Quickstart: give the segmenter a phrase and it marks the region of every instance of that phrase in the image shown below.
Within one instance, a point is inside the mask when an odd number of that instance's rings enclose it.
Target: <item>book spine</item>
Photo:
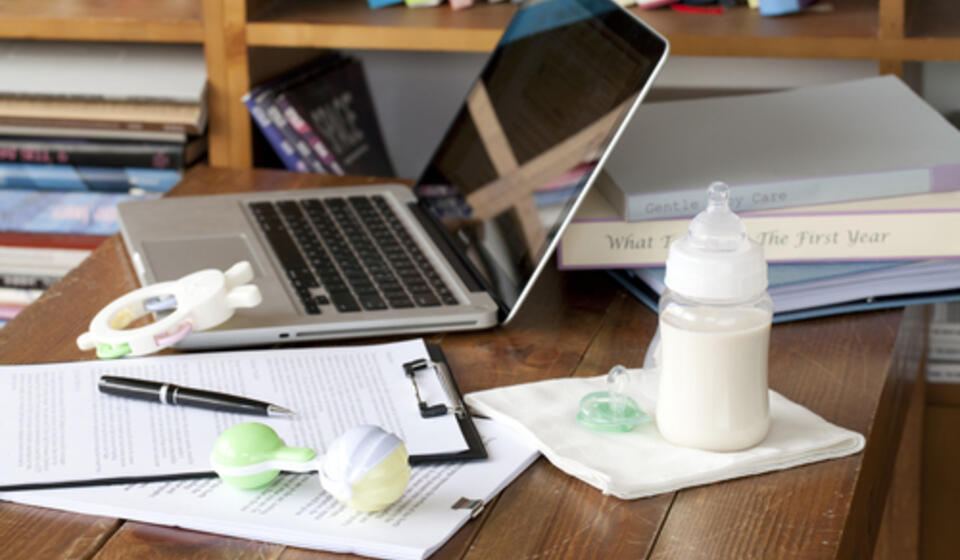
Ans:
[[[926,366],[926,380],[930,383],[960,383],[960,363],[944,363],[928,362]],[[955,359],[960,359],[960,348],[959,350],[951,355]],[[945,354],[950,357],[950,351]],[[931,352],[930,358],[934,357]]]
[[[32,126],[39,127],[116,130],[171,132],[193,135],[198,135],[204,132],[200,127],[193,125],[185,125],[168,123],[92,120],[22,117],[3,115],[0,119],[0,125],[11,126]]]
[[[909,169],[826,177],[820,177],[765,183],[730,185],[730,206],[735,212],[754,211],[798,206],[883,198],[940,191],[954,191],[960,189],[960,165],[950,164],[927,168]],[[621,213],[629,221],[692,217],[706,207],[702,188],[652,193],[626,194],[611,182],[599,189]]]
[[[129,194],[106,192],[73,191],[7,190],[0,197],[0,222],[4,231],[11,232],[71,234],[107,236],[118,232],[119,225],[116,207],[118,203],[142,197],[134,197]],[[147,194],[145,198],[157,197],[157,194]]]
[[[268,117],[284,138],[296,151],[300,158],[305,162],[308,171],[319,173],[326,173],[328,172],[320,160],[306,142],[294,129],[284,116],[278,103],[276,94],[271,94],[265,109]]]
[[[91,251],[80,249],[44,249],[0,246],[0,271],[27,274],[62,276],[78,265],[89,255]]]
[[[9,139],[0,139],[0,162],[43,164],[61,164],[95,166],[135,167],[165,169],[183,169],[185,165],[184,153],[185,145],[174,143],[100,142],[31,139],[21,138]]]
[[[345,171],[336,160],[333,154],[322,140],[318,137],[299,113],[297,109],[291,105],[283,93],[276,96],[276,102],[286,121],[319,159],[325,169],[337,175],[345,175]]]
[[[0,188],[13,189],[102,191],[109,192],[126,192],[132,189],[163,193],[171,189],[181,179],[181,173],[177,170],[165,169],[79,166],[54,164],[0,163]]]
[[[299,156],[294,148],[280,133],[266,113],[264,105],[264,99],[270,93],[255,89],[249,93],[243,96],[242,100],[247,107],[254,121],[287,169],[300,172],[308,171],[307,165]]]
[[[93,250],[106,240],[108,236],[75,234],[65,234],[7,231],[0,231],[0,246],[32,247],[39,248],[84,249]]]
[[[885,212],[802,214],[741,215],[749,237],[762,245],[767,262],[821,262],[851,260],[920,260],[940,258],[960,258],[960,246],[943,233],[955,230],[960,209],[905,212]],[[559,268],[564,269],[595,268],[626,268],[663,265],[671,242],[685,235],[689,224],[688,219],[629,222],[618,220],[573,220],[564,232],[559,243]]]

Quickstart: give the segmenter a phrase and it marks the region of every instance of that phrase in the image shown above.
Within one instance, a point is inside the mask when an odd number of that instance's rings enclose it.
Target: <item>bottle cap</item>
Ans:
[[[767,287],[767,267],[761,246],[747,237],[745,227],[740,219],[729,207],[729,189],[725,183],[715,182],[708,189],[708,201],[707,208],[694,217],[690,224],[687,235],[671,244],[666,262],[665,285],[672,291],[690,298],[720,301],[741,300],[761,294]]]

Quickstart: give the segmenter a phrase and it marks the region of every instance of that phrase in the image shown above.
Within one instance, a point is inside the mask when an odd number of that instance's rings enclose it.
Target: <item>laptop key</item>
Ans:
[[[391,307],[399,309],[404,309],[416,307],[410,298],[405,296],[401,298],[397,298],[389,299],[388,301]]]
[[[332,291],[329,295],[336,309],[341,312],[356,312],[362,310],[353,296],[349,291]]]
[[[442,302],[447,305],[456,305],[460,303],[453,294],[449,292],[440,292],[440,297]]]
[[[429,307],[440,306],[441,304],[434,294],[432,293],[414,294],[414,300],[418,306],[425,307]]]
[[[369,310],[380,310],[388,308],[385,302],[375,293],[373,294],[362,294],[360,297],[360,302],[364,309]]]

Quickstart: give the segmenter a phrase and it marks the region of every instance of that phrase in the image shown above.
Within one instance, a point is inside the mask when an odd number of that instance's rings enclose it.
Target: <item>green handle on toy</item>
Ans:
[[[311,462],[317,457],[315,451],[308,448],[286,446],[273,429],[263,423],[242,423],[231,427],[222,433],[215,444],[211,459],[214,465],[229,468],[238,468],[249,467],[268,462],[282,462],[286,464],[283,470],[301,470],[293,468],[300,463],[307,470],[312,470]],[[232,485],[246,489],[255,488],[266,485],[278,475],[281,469],[277,468],[257,473],[238,475],[221,475],[222,479]]]

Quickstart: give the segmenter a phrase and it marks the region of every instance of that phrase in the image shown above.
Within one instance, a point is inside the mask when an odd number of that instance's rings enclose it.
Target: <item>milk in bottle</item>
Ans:
[[[692,220],[688,234],[671,245],[666,265],[665,290],[659,303],[660,357],[660,377],[656,411],[657,425],[662,437],[675,444],[714,451],[733,451],[748,448],[763,440],[769,428],[767,369],[772,303],[767,293],[767,270],[761,247],[747,238],[742,222],[728,207],[729,189],[721,183],[713,183],[708,191],[708,207]]]

